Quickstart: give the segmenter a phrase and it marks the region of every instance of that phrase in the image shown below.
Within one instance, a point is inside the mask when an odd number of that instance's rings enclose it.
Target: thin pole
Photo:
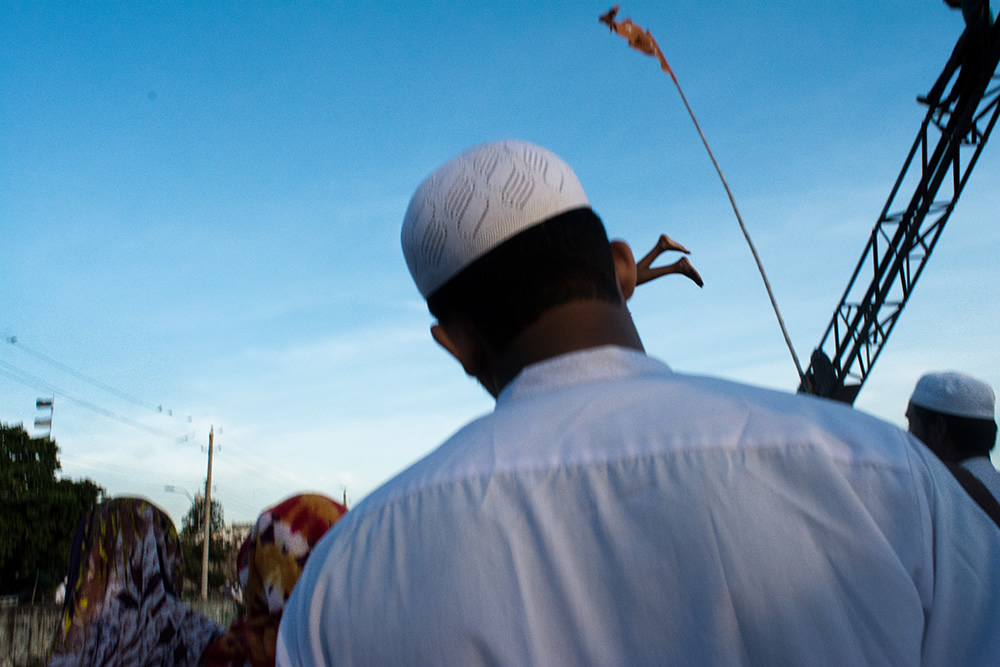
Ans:
[[[212,463],[214,439],[214,425],[210,430],[209,438],[208,461],[205,495],[204,530],[204,539],[202,555],[201,599],[206,601],[207,597],[209,551],[210,531],[211,503],[212,471]]]
[[[746,228],[730,188],[700,126],[676,78],[671,71],[671,77],[707,151],[715,169],[724,187],[741,229],[750,249],[758,268],[787,346],[793,359],[800,381],[804,382],[804,374],[783,320],[770,284],[761,261]]]
[[[648,30],[644,30],[627,18],[620,21],[615,21],[620,6],[615,5],[605,14],[599,17],[599,21],[608,25],[611,31],[626,39],[630,47],[647,55],[657,57],[662,70],[669,74],[677,89],[724,187],[741,229],[749,246],[762,278],[783,335],[792,357],[801,382],[805,384],[804,374],[782,318],[769,282],[757,252],[750,238],[730,188],[699,124],[673,71],[655,40]]]

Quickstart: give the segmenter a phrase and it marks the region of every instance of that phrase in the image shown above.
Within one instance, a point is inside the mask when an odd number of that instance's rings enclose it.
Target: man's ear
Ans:
[[[467,375],[480,378],[485,369],[485,351],[479,338],[467,323],[460,321],[453,321],[446,325],[437,322],[431,326],[431,334],[434,340],[461,364]]]
[[[637,269],[635,260],[632,252],[628,244],[620,240],[615,240],[610,243],[611,249],[619,285],[623,296],[626,301],[633,295],[637,282]]]

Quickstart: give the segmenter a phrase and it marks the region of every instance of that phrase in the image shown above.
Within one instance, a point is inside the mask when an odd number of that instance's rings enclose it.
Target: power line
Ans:
[[[123,415],[95,403],[70,394],[51,382],[14,365],[0,361],[0,374],[22,384],[51,393],[98,414],[152,434],[167,437],[176,443],[195,442],[198,434],[190,433],[179,437],[174,434]],[[183,419],[173,415],[173,411],[151,403],[75,369],[23,343],[15,336],[8,336],[4,340],[13,347],[114,396],[147,410],[176,419]],[[242,454],[256,460],[258,465],[249,464],[251,468],[264,473],[264,477],[274,482],[297,478],[297,474],[283,467],[270,457],[240,441],[231,443],[239,449]],[[107,463],[96,465],[92,463],[82,464],[79,460],[76,464],[119,475],[130,475],[124,470]],[[237,499],[238,492],[229,500],[244,510],[251,509],[251,505],[244,500]],[[132,476],[141,469],[130,466]],[[191,422],[192,418],[188,417],[184,421]]]
[[[143,423],[69,394],[50,382],[6,362],[0,361],[0,366],[8,370],[0,369],[0,373],[22,384],[53,394],[94,412],[138,429],[157,435],[168,437],[179,443],[187,441],[190,435],[178,437],[173,433]]]
[[[14,347],[38,359],[105,391],[134,404],[157,413],[165,413],[170,417],[181,419],[180,417],[174,417],[172,409],[164,409],[162,405],[156,405],[110,385],[77,370],[21,342],[17,336],[8,336],[5,341]],[[193,417],[189,416],[185,420],[190,423]]]

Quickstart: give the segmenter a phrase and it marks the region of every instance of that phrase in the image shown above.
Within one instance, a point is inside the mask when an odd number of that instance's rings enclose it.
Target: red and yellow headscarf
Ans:
[[[328,497],[318,494],[304,494],[294,496],[263,512],[258,518],[249,536],[242,546],[237,560],[247,608],[247,617],[234,621],[224,636],[210,645],[205,655],[205,665],[211,667],[251,665],[255,667],[274,665],[277,630],[284,607],[314,545],[347,511],[346,507]]]

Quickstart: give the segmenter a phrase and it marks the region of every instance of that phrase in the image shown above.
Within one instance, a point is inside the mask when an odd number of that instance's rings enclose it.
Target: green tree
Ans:
[[[29,597],[33,591],[46,596],[66,574],[70,548],[78,521],[94,503],[103,500],[106,495],[104,489],[88,479],[77,481],[56,478],[56,472],[61,470],[56,442],[47,438],[31,438],[21,425],[0,424],[0,594],[18,594]]]
[[[203,535],[204,517],[204,495],[196,494],[191,507],[182,520],[182,533],[201,540]],[[222,504],[214,498],[211,502],[210,523],[210,532],[213,536],[217,534],[221,535],[224,529],[224,514]]]
[[[186,587],[191,591],[200,591],[204,536],[204,513],[205,504],[203,495],[196,495],[191,507],[182,520],[182,529],[179,535],[182,549]],[[225,529],[223,506],[214,498],[211,502],[210,521],[209,569],[208,581],[209,589],[214,591],[225,584],[225,566],[231,547],[224,539]]]

